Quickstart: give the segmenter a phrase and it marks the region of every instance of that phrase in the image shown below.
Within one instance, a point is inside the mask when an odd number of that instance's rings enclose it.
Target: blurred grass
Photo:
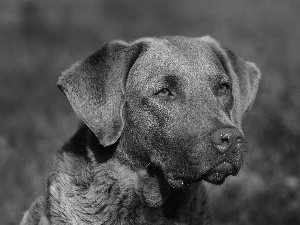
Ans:
[[[238,177],[228,179],[223,186],[208,185],[215,224],[300,224],[300,157],[299,153],[300,139],[300,47],[299,43],[300,37],[300,2],[296,0],[292,1],[268,0],[259,1],[233,0],[188,1],[172,0],[165,1],[153,0],[138,1],[130,0],[83,1],[75,0],[40,1],[2,0],[0,4],[0,130],[0,224],[18,224],[24,212],[32,201],[41,193],[53,154],[76,129],[77,119],[66,100],[55,85],[60,72],[67,68],[71,63],[84,57],[100,48],[104,42],[113,39],[131,40],[139,37],[167,35],[199,36],[210,34],[247,60],[256,62],[263,75],[256,103],[246,119],[245,132],[250,143],[249,152],[246,157],[246,164]]]

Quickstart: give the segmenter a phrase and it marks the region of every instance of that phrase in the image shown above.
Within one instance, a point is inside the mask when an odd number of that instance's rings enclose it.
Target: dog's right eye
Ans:
[[[174,96],[168,88],[162,88],[162,89],[155,93],[155,95],[162,97]]]

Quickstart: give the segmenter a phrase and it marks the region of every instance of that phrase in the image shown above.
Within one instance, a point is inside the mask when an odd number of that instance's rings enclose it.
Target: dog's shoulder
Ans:
[[[114,224],[116,218],[120,215],[128,216],[129,211],[125,210],[134,202],[139,203],[139,197],[136,191],[138,186],[138,174],[131,171],[129,167],[125,166],[118,161],[111,158],[114,153],[116,146],[102,147],[97,138],[87,127],[83,125],[78,130],[74,136],[68,141],[58,153],[56,157],[56,162],[49,177],[47,191],[47,200],[50,206],[48,209],[53,223],[61,221],[68,221],[72,218],[74,224],[96,223],[107,224]]]
[[[64,187],[62,176],[67,177],[65,174],[68,173],[71,175],[76,168],[74,166],[82,166],[82,162],[86,161],[87,155],[85,150],[85,142],[87,129],[85,125],[81,125],[75,134],[71,137],[69,141],[65,143],[63,147],[56,153],[54,159],[54,163],[49,174],[47,182],[47,186],[45,191],[42,196],[38,197],[31,205],[29,209],[25,212],[22,220],[20,225],[24,225],[31,224],[29,225],[40,224],[48,224],[46,217],[50,215],[49,212],[58,207],[52,207],[60,204],[60,197],[61,191]]]

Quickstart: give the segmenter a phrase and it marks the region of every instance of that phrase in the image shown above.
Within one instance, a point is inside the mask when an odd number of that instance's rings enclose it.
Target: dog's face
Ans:
[[[59,82],[75,110],[97,135],[102,143],[108,145],[114,142],[119,138],[131,157],[146,164],[151,163],[160,169],[169,183],[174,187],[179,187],[185,184],[202,179],[218,184],[222,183],[228,175],[235,175],[240,169],[242,162],[242,152],[240,147],[232,146],[222,153],[216,149],[212,140],[213,133],[222,128],[234,127],[241,133],[241,125],[243,116],[251,106],[254,100],[260,76],[259,72],[253,64],[244,61],[236,56],[232,52],[221,47],[216,41],[209,37],[197,38],[170,37],[159,39],[141,39],[128,46],[123,44],[114,50],[120,52],[108,62],[119,62],[121,56],[129,59],[116,67],[104,64],[107,68],[103,77],[97,79],[93,76],[100,76],[101,72],[99,62],[104,56],[98,53],[89,58],[74,69],[69,70]],[[97,87],[91,97],[86,92],[92,91],[76,91],[83,85],[87,88],[87,83],[81,78],[74,84],[74,78],[81,74],[92,74],[92,78],[88,85]],[[107,74],[125,71],[121,79],[114,78],[108,81]],[[94,82],[100,82],[105,88],[100,88]],[[78,109],[78,105],[84,105],[83,109]],[[100,129],[96,123],[104,124]],[[140,46],[133,51],[132,46]],[[108,129],[109,135],[104,136]],[[111,96],[103,99],[104,95]],[[111,55],[106,49],[106,54]],[[100,108],[105,104],[105,108]]]

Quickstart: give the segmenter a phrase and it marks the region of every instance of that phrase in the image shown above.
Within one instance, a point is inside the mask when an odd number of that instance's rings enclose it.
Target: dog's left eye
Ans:
[[[162,89],[155,93],[155,95],[162,97],[173,96],[173,95],[170,90],[166,88],[162,88]]]
[[[231,86],[229,81],[227,80],[222,80],[221,82],[220,80],[219,87],[219,92],[223,93],[231,89]]]

